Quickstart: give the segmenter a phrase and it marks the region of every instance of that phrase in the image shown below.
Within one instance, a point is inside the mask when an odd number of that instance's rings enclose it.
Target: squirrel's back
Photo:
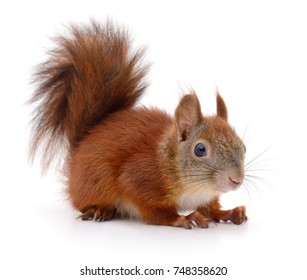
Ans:
[[[33,115],[33,129],[30,147],[30,156],[34,157],[40,146],[43,152],[43,168],[47,168],[54,156],[54,152],[59,149],[59,145],[66,144],[69,150],[78,146],[78,144],[91,129],[111,113],[132,107],[143,93],[146,86],[143,82],[148,66],[141,64],[143,49],[133,52],[130,48],[130,40],[126,31],[118,28],[109,22],[102,25],[92,21],[89,26],[70,26],[68,36],[60,36],[55,39],[56,45],[54,49],[50,51],[48,59],[38,67],[34,79],[37,84],[37,89],[30,102],[36,106]]]

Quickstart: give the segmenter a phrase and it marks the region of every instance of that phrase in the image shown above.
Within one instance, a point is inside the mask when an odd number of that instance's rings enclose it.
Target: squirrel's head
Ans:
[[[183,96],[175,112],[176,132],[178,137],[177,148],[177,157],[179,164],[178,168],[180,179],[184,186],[187,192],[200,192],[205,191],[217,195],[221,193],[236,189],[243,183],[244,177],[244,169],[245,147],[242,141],[231,126],[228,123],[228,115],[227,108],[223,99],[218,92],[216,97],[217,103],[217,114],[214,116],[203,116],[198,98],[194,92]]]

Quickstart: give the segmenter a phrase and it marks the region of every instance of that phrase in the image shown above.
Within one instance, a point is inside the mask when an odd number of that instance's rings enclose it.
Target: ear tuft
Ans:
[[[228,120],[228,111],[225,103],[223,99],[217,90],[216,95],[217,111],[217,116],[221,117],[223,119],[227,122]]]
[[[191,130],[202,122],[203,118],[199,101],[195,93],[191,93],[184,96],[182,98],[175,112],[175,119],[179,136],[181,139],[181,141],[186,141],[187,138]]]

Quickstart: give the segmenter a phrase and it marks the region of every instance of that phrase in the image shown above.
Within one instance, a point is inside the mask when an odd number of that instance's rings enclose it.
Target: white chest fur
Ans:
[[[203,187],[190,185],[190,186],[185,188],[183,192],[181,192],[181,193],[176,200],[177,206],[177,210],[179,211],[183,211],[196,210],[197,207],[205,206],[209,204],[218,194],[219,193],[215,190],[211,188],[204,186]]]

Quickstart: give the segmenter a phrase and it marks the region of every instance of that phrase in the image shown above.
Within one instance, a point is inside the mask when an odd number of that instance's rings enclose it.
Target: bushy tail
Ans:
[[[97,124],[109,114],[116,111],[131,107],[136,103],[146,87],[143,81],[148,67],[141,64],[143,49],[132,53],[130,47],[130,42],[127,32],[114,26],[111,22],[101,25],[93,21],[89,26],[70,26],[68,35],[55,38],[56,47],[49,52],[49,56],[46,62],[41,64],[34,76],[37,88],[30,102],[35,106],[32,119],[33,129],[30,147],[30,156],[32,160],[40,147],[43,153],[42,163],[44,168],[48,167],[59,145],[66,144],[69,149],[77,146],[79,142],[90,129]]]

